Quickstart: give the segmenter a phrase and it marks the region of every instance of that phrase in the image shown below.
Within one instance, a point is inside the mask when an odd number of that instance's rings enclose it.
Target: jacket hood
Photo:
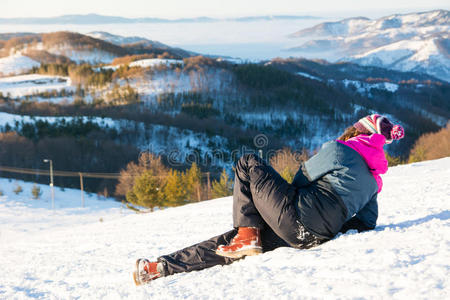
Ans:
[[[387,172],[388,168],[388,162],[385,156],[383,148],[385,144],[386,138],[380,134],[375,133],[371,135],[359,135],[350,139],[346,141],[337,141],[353,149],[359,153],[366,162],[371,173],[372,173],[376,180],[379,188],[378,192],[380,192],[382,188],[382,180],[379,175]]]

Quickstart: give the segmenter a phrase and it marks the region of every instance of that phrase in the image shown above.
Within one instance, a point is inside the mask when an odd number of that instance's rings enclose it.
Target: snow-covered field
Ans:
[[[379,198],[380,216],[376,230],[364,233],[350,232],[318,247],[308,250],[281,248],[259,256],[249,257],[228,266],[219,266],[197,272],[185,273],[158,279],[146,286],[135,288],[131,275],[136,257],[147,257],[152,259],[231,229],[231,197],[157,211],[147,214],[135,214],[120,208],[119,204],[111,200],[97,200],[95,196],[86,199],[86,208],[80,208],[80,191],[67,189],[63,192],[56,188],[56,210],[51,210],[48,187],[43,185],[44,193],[41,200],[30,200],[32,184],[19,182],[25,191],[20,195],[13,194],[16,182],[1,178],[0,186],[5,196],[0,197],[0,266],[0,299],[26,299],[31,298],[54,299],[124,299],[295,299],[312,298],[345,299],[350,298],[389,299],[449,299],[450,295],[450,203],[450,157],[438,160],[394,167],[384,176],[385,186]]]
[[[182,60],[170,59],[165,59],[154,58],[150,59],[144,59],[135,61],[129,64],[130,67],[144,67],[142,68],[149,67],[153,67],[161,65],[170,66],[174,64],[178,64],[183,65],[183,61]]]
[[[61,91],[62,89],[71,90],[75,90],[75,87],[71,87],[71,81],[69,77],[54,76],[48,75],[30,74],[23,75],[0,78],[0,92],[4,95],[8,94],[12,97],[18,97],[40,93],[47,91],[54,91],[52,90]]]
[[[390,91],[388,92],[395,93],[398,89],[399,88],[398,84],[388,82],[374,83],[373,84],[360,81],[344,79],[343,81],[342,81],[346,88],[350,85],[354,87],[359,93],[364,94],[370,92],[371,89],[376,89]]]

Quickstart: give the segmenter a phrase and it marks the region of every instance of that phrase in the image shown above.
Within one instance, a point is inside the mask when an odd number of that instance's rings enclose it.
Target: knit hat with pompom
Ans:
[[[385,117],[377,114],[373,114],[365,117],[361,119],[353,125],[356,129],[362,133],[371,134],[375,133],[382,134],[386,139],[386,143],[389,144],[394,140],[398,140],[404,137],[404,128],[400,125],[394,125]]]

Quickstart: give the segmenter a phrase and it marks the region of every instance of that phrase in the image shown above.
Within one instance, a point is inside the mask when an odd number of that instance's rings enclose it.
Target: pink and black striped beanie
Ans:
[[[375,133],[382,134],[386,139],[386,143],[389,144],[394,140],[398,140],[404,137],[404,128],[400,125],[395,125],[390,122],[386,117],[376,114],[372,114],[365,117],[361,119],[353,125],[356,129],[362,133],[372,134]]]

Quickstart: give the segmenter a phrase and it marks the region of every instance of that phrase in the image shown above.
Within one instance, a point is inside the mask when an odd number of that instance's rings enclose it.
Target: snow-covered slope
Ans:
[[[71,91],[75,90],[75,87],[71,86],[71,81],[69,77],[56,76],[35,74],[26,74],[28,75],[23,75],[0,78],[0,92],[4,95],[8,95],[8,94],[12,97],[18,97],[40,93],[47,91],[60,91],[64,89]]]
[[[83,49],[74,49],[72,45],[66,44],[56,46],[45,49],[50,53],[56,55],[61,55],[66,57],[73,61],[78,63],[85,62],[93,64],[100,63],[111,63],[118,55],[99,49],[89,49],[91,48]]]
[[[40,63],[26,56],[19,54],[15,54],[10,56],[0,58],[0,75],[7,75],[16,74],[28,71],[34,67],[39,67]]]
[[[384,177],[384,188],[379,198],[380,214],[377,229],[364,233],[350,232],[309,251],[283,248],[259,256],[249,257],[228,266],[219,266],[198,272],[186,273],[158,279],[146,286],[135,287],[130,275],[137,257],[147,257],[152,259],[226,231],[232,227],[231,213],[232,197],[219,199],[137,215],[121,209],[116,202],[87,199],[87,208],[76,208],[77,193],[67,189],[63,192],[56,188],[56,211],[50,210],[48,187],[43,185],[44,193],[41,200],[30,200],[31,184],[18,183],[24,187],[23,195],[15,195],[12,191],[17,184],[4,179],[0,180],[1,189],[5,195],[0,198],[0,266],[0,298],[91,299],[258,299],[340,298],[448,299],[450,295],[450,271],[448,259],[450,255],[450,158],[391,168]]]
[[[145,59],[134,61],[129,64],[130,67],[144,67],[142,68],[149,67],[153,67],[161,65],[169,66],[175,64],[183,65],[183,60],[169,59],[151,58],[153,59]]]
[[[291,35],[292,38],[298,38],[303,40],[303,44],[291,49],[300,53],[305,53],[308,57],[312,56],[334,60],[340,60],[353,61],[363,65],[379,66],[402,71],[415,71],[429,74],[445,80],[450,81],[450,59],[449,40],[450,22],[449,11],[442,10],[400,15],[393,15],[374,20],[363,18],[351,18],[336,22],[323,23],[310,28],[299,31]]]
[[[445,80],[450,81],[450,60],[447,53],[440,50],[438,42],[443,38],[432,37],[423,39],[416,37],[416,38],[397,42],[371,50],[365,53],[353,56],[350,60],[356,63],[363,65],[379,66],[404,71],[409,71],[425,73],[432,75]],[[449,34],[446,34],[445,40],[449,40]]]

